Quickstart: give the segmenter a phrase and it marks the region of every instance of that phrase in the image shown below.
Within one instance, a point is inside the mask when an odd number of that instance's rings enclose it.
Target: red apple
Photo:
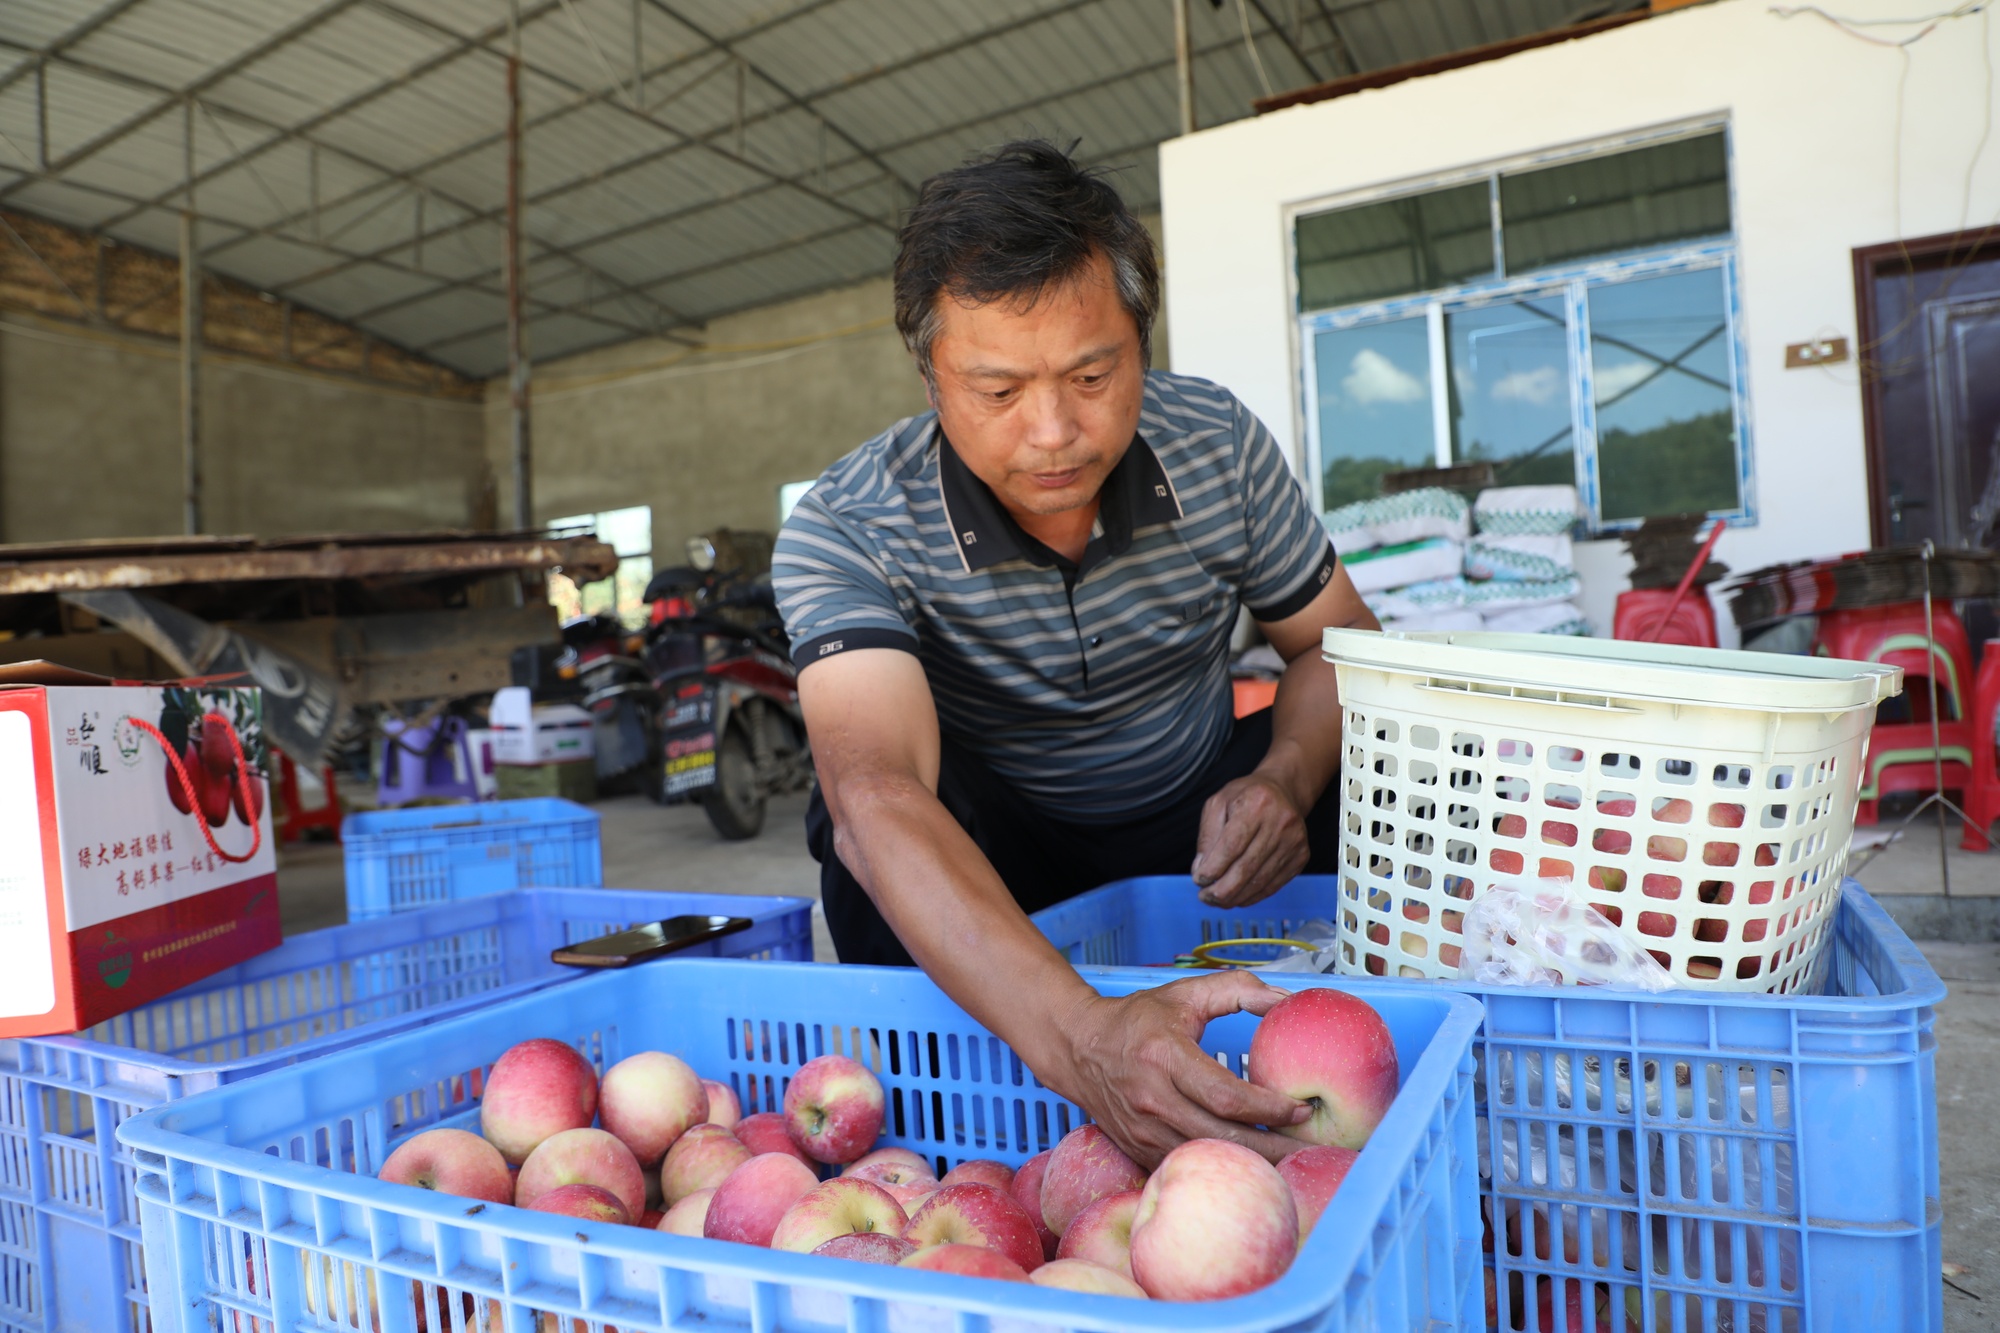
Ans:
[[[1148,1299],[1147,1295],[1129,1276],[1081,1259],[1061,1258],[1037,1268],[1029,1275],[1029,1280],[1037,1285],[1088,1294],[1115,1296],[1137,1299]]]
[[[921,1247],[957,1244],[983,1246],[1004,1254],[1027,1272],[1043,1263],[1041,1243],[1031,1218],[1011,1195],[986,1184],[968,1183],[941,1188],[920,1206],[902,1233],[904,1238]]]
[[[858,1232],[832,1238],[811,1252],[819,1256],[894,1266],[916,1252],[916,1247],[897,1236],[874,1232]]]
[[[681,1059],[663,1052],[649,1051],[631,1055],[606,1071],[600,1087],[600,1116],[603,1128],[621,1140],[643,1166],[659,1164],[670,1146],[691,1126],[706,1121],[710,1112],[703,1082]]]
[[[660,1224],[664,1219],[664,1213],[658,1209],[648,1208],[634,1224],[645,1229],[658,1229]]]
[[[515,1203],[530,1208],[538,1197],[554,1189],[571,1184],[593,1184],[615,1195],[631,1217],[638,1217],[645,1209],[646,1188],[643,1171],[630,1150],[618,1137],[597,1128],[565,1130],[542,1141],[524,1162],[515,1183]]]
[[[702,1084],[708,1099],[708,1108],[707,1122],[726,1128],[733,1128],[742,1118],[741,1103],[731,1086],[713,1080],[703,1079]]]
[[[990,1185],[1005,1192],[1011,1192],[1014,1170],[997,1161],[986,1159],[975,1159],[961,1163],[950,1170],[939,1182],[943,1187],[963,1183],[981,1183]]]
[[[727,1130],[711,1125],[698,1125],[690,1128],[668,1151],[662,1163],[660,1178],[662,1199],[670,1208],[694,1192],[718,1186],[737,1168],[753,1158],[752,1150]]]
[[[502,1055],[486,1078],[480,1118],[481,1133],[511,1163],[520,1165],[543,1140],[560,1131],[591,1126],[598,1106],[598,1080],[594,1068],[575,1049],[560,1041],[537,1037],[517,1044]]]
[[[231,740],[231,729],[226,722],[215,718],[203,717],[200,726],[202,761],[212,776],[229,776],[236,765],[236,747]]]
[[[381,1180],[494,1203],[508,1203],[513,1201],[513,1186],[509,1168],[497,1149],[475,1134],[456,1129],[434,1129],[416,1135],[394,1151],[378,1173]]]
[[[914,1151],[900,1147],[885,1147],[875,1149],[842,1167],[841,1175],[864,1174],[881,1164],[898,1163],[919,1174],[934,1177],[936,1172],[930,1161]]]
[[[239,819],[247,826],[254,826],[261,817],[264,806],[264,780],[258,773],[245,769],[244,776],[247,780],[240,783],[233,777],[230,784],[232,807]],[[246,790],[248,795],[246,804]]]
[[[632,1217],[617,1196],[597,1186],[579,1183],[562,1186],[541,1195],[528,1207],[534,1210],[583,1219],[627,1225]]]
[[[770,1248],[808,1254],[836,1236],[855,1233],[901,1234],[909,1220],[900,1205],[880,1187],[862,1178],[837,1178],[818,1185],[791,1205],[779,1222],[771,1238]]]
[[[1290,1153],[1278,1164],[1277,1169],[1291,1191],[1298,1211],[1300,1244],[1304,1242],[1359,1154],[1353,1150],[1333,1145],[1315,1145]]]
[[[1134,1279],[1151,1297],[1170,1300],[1219,1300],[1262,1288],[1286,1273],[1298,1249],[1298,1210],[1281,1175],[1258,1154],[1226,1140],[1200,1139],[1183,1143],[1168,1154],[1146,1185],[1133,1223],[1131,1256]]]
[[[1059,1237],[1065,1233],[1073,1218],[1091,1203],[1105,1196],[1143,1188],[1148,1176],[1094,1123],[1072,1130],[1054,1149],[1042,1179],[1041,1199],[1043,1219],[1050,1230]]]
[[[819,1163],[812,1158],[793,1141],[784,1116],[778,1112],[762,1112],[742,1118],[734,1127],[733,1133],[754,1154],[778,1152],[791,1155],[817,1173]]]
[[[1365,1002],[1342,991],[1316,987],[1296,991],[1273,1007],[1261,1020],[1251,1040],[1248,1075],[1253,1083],[1309,1104],[1314,1114],[1302,1124],[1274,1127],[1305,1142],[1361,1149],[1398,1092],[1398,1063],[1393,1039],[1379,1015]]]
[[[1060,1241],[1058,1259],[1082,1259],[1131,1279],[1131,1237],[1133,1222],[1142,1193],[1135,1190],[1104,1197],[1094,1202],[1076,1216]]]
[[[229,771],[217,775],[211,767],[205,764],[206,776],[198,782],[197,794],[203,815],[211,827],[219,827],[226,822],[230,814],[232,775]]]
[[[771,1153],[750,1158],[717,1187],[703,1223],[704,1237],[767,1247],[779,1223],[790,1207],[819,1184],[813,1172],[788,1154]]]
[[[826,1055],[811,1060],[794,1074],[784,1094],[784,1115],[793,1141],[812,1158],[823,1163],[845,1163],[858,1159],[872,1147],[883,1124],[884,1096],[880,1081],[865,1067],[846,1056]]]
[[[1036,1223],[1038,1232],[1042,1240],[1045,1259],[1053,1259],[1056,1255],[1060,1237],[1049,1229],[1042,1213],[1041,1194],[1045,1171],[1054,1150],[1046,1150],[1029,1159],[1016,1172],[1011,1191]]]
[[[715,1189],[709,1188],[695,1191],[685,1196],[667,1210],[656,1225],[656,1229],[667,1233],[698,1237],[703,1235],[703,1226]]]
[[[900,1261],[900,1267],[964,1276],[1021,1282],[1029,1281],[1029,1275],[1021,1266],[996,1251],[978,1245],[946,1244],[918,1250]]]
[[[913,1216],[926,1200],[938,1192],[940,1185],[935,1179],[919,1178],[903,1183],[894,1183],[875,1181],[903,1207],[907,1215]]]
[[[176,809],[184,815],[194,813],[196,802],[197,780],[194,773],[200,766],[197,748],[191,741],[184,747],[183,766],[187,774],[187,782],[183,783],[182,778],[170,762],[165,769],[165,781],[170,800]]]

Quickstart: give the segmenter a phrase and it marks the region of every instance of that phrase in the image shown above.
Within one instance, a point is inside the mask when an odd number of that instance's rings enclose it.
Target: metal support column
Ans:
[[[1196,127],[1193,72],[1193,57],[1190,26],[1189,0],[1172,0],[1174,16],[1174,36],[1179,113],[1179,133],[1185,135],[1193,133]]]
[[[201,467],[200,366],[202,331],[202,287],[195,200],[195,103],[191,97],[184,105],[184,167],[186,184],[180,220],[180,279],[181,285],[180,352],[181,442],[182,446],[184,530],[190,536],[203,531],[203,492]]]
[[[508,122],[507,127],[505,243],[509,397],[514,501],[513,528],[524,531],[533,525],[531,438],[530,433],[530,367],[526,349],[523,314],[522,157],[523,105],[522,101],[520,32],[518,3],[510,4],[511,49],[507,65]]]

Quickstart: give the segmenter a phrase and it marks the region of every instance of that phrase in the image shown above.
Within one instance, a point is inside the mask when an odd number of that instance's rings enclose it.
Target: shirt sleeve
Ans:
[[[917,653],[919,640],[901,608],[882,561],[860,525],[842,517],[819,498],[817,486],[800,500],[776,537],[772,563],[773,587],[791,644],[792,662],[801,670],[814,661],[858,648],[889,647]]]
[[[1308,607],[1330,580],[1338,561],[1330,538],[1309,504],[1304,488],[1288,468],[1273,436],[1261,421],[1238,400],[1235,407],[1236,430],[1240,446],[1240,472],[1246,500],[1249,551],[1241,591],[1242,601],[1258,621],[1280,621]]]

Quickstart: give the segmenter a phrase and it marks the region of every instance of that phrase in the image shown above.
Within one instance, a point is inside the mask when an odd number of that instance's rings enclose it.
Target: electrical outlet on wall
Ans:
[[[1790,344],[1785,347],[1785,364],[1788,369],[1827,365],[1848,361],[1850,354],[1849,341],[1843,337],[1831,337]]]

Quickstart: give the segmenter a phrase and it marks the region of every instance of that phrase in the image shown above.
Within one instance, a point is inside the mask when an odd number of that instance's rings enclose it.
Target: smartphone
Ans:
[[[618,968],[671,954],[698,944],[745,930],[754,923],[748,918],[719,915],[686,914],[554,949],[550,955],[554,963],[585,967]]]

